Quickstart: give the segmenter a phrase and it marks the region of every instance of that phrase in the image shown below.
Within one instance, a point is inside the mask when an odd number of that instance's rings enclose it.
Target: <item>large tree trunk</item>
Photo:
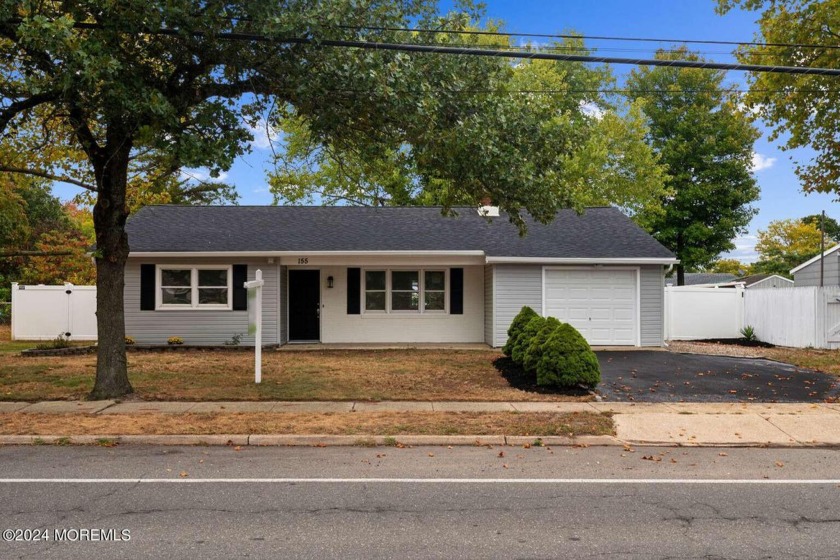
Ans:
[[[683,286],[685,282],[685,270],[683,265],[682,264],[678,264],[676,265],[677,273],[677,285],[679,286]]]
[[[120,397],[133,392],[127,372],[123,294],[124,290],[124,271],[129,249],[125,225],[129,213],[126,204],[126,191],[130,146],[125,143],[113,150],[106,150],[108,157],[104,157],[96,168],[98,195],[93,212],[97,250],[96,254],[97,276],[97,319],[98,337],[96,379],[90,399],[107,399]]]

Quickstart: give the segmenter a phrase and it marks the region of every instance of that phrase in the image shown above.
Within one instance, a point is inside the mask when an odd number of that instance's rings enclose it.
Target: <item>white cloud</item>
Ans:
[[[723,256],[727,258],[733,258],[745,263],[752,263],[758,260],[758,255],[755,249],[757,238],[755,235],[745,235],[734,238],[733,243],[736,248]]]
[[[580,101],[580,110],[584,115],[593,117],[599,121],[604,115],[604,110],[602,109],[596,104],[592,102],[588,102]]]
[[[272,145],[280,136],[278,131],[268,124],[262,117],[256,124],[256,126],[251,126],[250,124],[246,123],[248,129],[254,137],[254,139],[251,144],[255,149],[269,149]]]
[[[777,158],[770,157],[754,152],[752,155],[752,164],[751,171],[754,173],[760,172],[760,171],[771,168],[777,160]]]

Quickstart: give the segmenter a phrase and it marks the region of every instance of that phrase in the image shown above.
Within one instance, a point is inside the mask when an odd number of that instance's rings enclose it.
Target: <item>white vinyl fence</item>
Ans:
[[[737,338],[742,336],[740,330],[745,326],[752,326],[759,340],[781,346],[795,347],[840,348],[840,287],[801,287],[749,290],[738,288],[682,287],[665,287],[665,340],[695,340],[715,338]]]
[[[97,340],[96,305],[96,286],[75,286],[71,284],[60,286],[32,285],[20,285],[13,282],[11,291],[12,297],[12,309],[11,336],[12,340],[50,340],[62,335],[72,340]]]
[[[666,286],[665,291],[665,340],[694,340],[741,337],[740,331],[744,325],[744,289],[740,287],[732,288],[720,288],[685,286]]]

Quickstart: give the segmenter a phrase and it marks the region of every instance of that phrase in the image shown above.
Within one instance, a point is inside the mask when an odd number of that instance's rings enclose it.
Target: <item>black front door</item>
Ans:
[[[289,341],[320,341],[320,270],[289,270],[289,289],[288,293],[289,305]]]

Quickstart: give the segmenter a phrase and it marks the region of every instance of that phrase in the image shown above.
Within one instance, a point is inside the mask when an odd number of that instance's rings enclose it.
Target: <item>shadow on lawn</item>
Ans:
[[[563,389],[538,386],[536,380],[536,374],[533,372],[526,372],[509,358],[504,356],[495,359],[492,364],[508,382],[512,388],[527,392],[540,394],[553,395],[562,395],[579,397],[591,394],[586,389],[578,388],[567,388]]]

